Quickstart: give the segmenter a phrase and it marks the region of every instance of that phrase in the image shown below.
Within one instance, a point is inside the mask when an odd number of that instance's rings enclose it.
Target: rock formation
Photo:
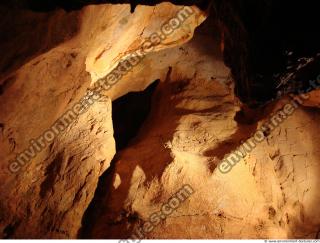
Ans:
[[[0,28],[3,34],[0,45],[3,54],[0,64],[0,238],[128,238],[175,239],[276,238],[318,238],[320,228],[320,194],[317,188],[320,170],[318,126],[320,101],[317,87],[307,90],[301,80],[310,78],[318,66],[318,55],[314,52],[312,72],[307,72],[308,65],[293,70],[279,71],[278,79],[287,80],[281,87],[292,88],[291,96],[263,80],[273,75],[268,69],[260,73],[266,76],[255,79],[261,63],[251,66],[256,57],[250,48],[255,38],[245,35],[247,25],[241,20],[242,12],[228,1],[215,1],[211,4],[192,5],[193,1],[185,1],[189,12],[178,15],[184,6],[157,2],[153,6],[137,5],[132,13],[130,4],[103,4],[82,6],[71,11],[56,8],[36,12],[26,9],[22,0],[21,6],[8,11],[7,6],[1,6]],[[287,104],[303,95],[295,86],[301,86],[308,97],[271,131],[264,131],[262,140],[227,173],[221,173],[220,163],[255,134],[269,120]],[[83,100],[88,91],[105,84],[106,77],[119,65],[142,50],[146,39],[164,29],[162,24],[180,16],[184,17],[175,28],[139,58],[139,62],[122,73],[121,78],[100,93]],[[158,212],[185,185],[192,187],[192,194],[167,216],[152,218],[152,225],[144,229],[151,215]],[[82,99],[80,116],[70,115],[69,111]],[[259,100],[261,88],[266,87],[269,93]],[[57,123],[62,118],[66,123],[61,131]],[[143,92],[149,92],[140,99],[131,98]],[[251,96],[246,92],[250,89],[258,92]],[[118,115],[125,107],[129,112]],[[285,77],[296,77],[295,83]],[[144,111],[146,120],[141,118]]]

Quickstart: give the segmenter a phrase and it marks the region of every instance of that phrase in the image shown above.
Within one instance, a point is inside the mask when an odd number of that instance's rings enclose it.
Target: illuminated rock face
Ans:
[[[153,238],[315,238],[320,228],[319,194],[319,149],[318,127],[319,111],[301,107],[276,128],[243,159],[236,164],[229,173],[224,174],[217,168],[225,156],[238,148],[242,142],[250,138],[268,117],[288,102],[284,99],[268,106],[249,119],[246,112],[243,119],[239,119],[241,104],[234,95],[234,84],[229,70],[223,63],[217,24],[208,21],[193,34],[194,29],[205,19],[205,14],[193,7],[193,13],[179,29],[165,39],[143,58],[141,62],[129,72],[74,122],[17,172],[13,174],[8,171],[8,166],[19,153],[30,147],[29,140],[40,136],[79,99],[83,96],[88,88],[94,86],[110,72],[120,60],[139,49],[144,39],[160,29],[164,22],[173,17],[182,8],[166,3],[154,7],[138,6],[134,14],[130,15],[130,5],[109,5],[89,6],[80,11],[69,13],[58,11],[51,14],[39,14],[29,13],[23,17],[37,23],[42,20],[42,25],[32,31],[27,29],[10,44],[1,47],[12,49],[6,56],[8,61],[21,51],[28,47],[36,34],[43,39],[43,46],[31,48],[15,65],[2,62],[0,109],[0,237],[5,238],[123,238],[130,237]],[[106,195],[99,195],[99,200],[93,200],[99,178],[108,168],[116,153],[111,112],[111,101],[133,91],[142,91],[156,80],[160,80],[153,97],[150,115],[140,129],[138,136],[124,149],[118,153],[108,174],[99,184],[107,191]],[[170,213],[165,218],[149,217],[160,210],[184,185],[189,185],[192,192]],[[48,32],[47,28],[56,22],[70,24],[70,30],[60,31],[63,27]],[[319,103],[316,91],[304,105],[313,107]],[[153,224],[145,228],[144,221]],[[90,203],[90,210],[85,213]]]
[[[49,14],[25,12],[21,13],[21,20],[15,19],[17,23],[29,21],[30,25],[23,25],[21,33],[17,26],[6,33],[11,42],[5,42],[1,47],[6,51],[5,62],[1,63],[2,73],[1,79],[0,114],[1,131],[0,154],[1,167],[0,178],[0,238],[75,238],[80,227],[83,215],[95,192],[99,177],[108,168],[115,153],[111,112],[111,100],[135,89],[143,89],[154,80],[147,76],[143,79],[133,81],[131,86],[124,82],[116,95],[109,94],[100,100],[91,104],[90,109],[79,117],[65,117],[72,124],[55,135],[52,125],[85,94],[87,88],[94,83],[96,75],[100,75],[116,62],[118,58],[130,52],[130,48],[138,48],[144,36],[142,32],[151,33],[158,30],[164,22],[173,17],[181,7],[167,3],[152,7],[138,7],[132,16],[129,5],[111,5],[89,6],[80,11],[66,13],[60,10]],[[184,43],[192,37],[194,28],[204,20],[205,16],[197,8],[193,8],[192,17],[188,18],[183,29],[168,37],[158,49],[163,49]],[[37,143],[40,136],[45,134],[47,139],[41,151],[34,151],[39,147],[32,147],[29,141],[34,138]],[[16,155],[30,148],[30,154],[24,153],[22,158],[16,162]],[[9,25],[9,18],[4,18],[2,26]],[[25,50],[21,58],[16,57]],[[12,58],[16,63],[10,65]],[[16,173],[10,173],[8,167]],[[70,30],[64,28],[69,25]]]
[[[152,56],[154,60],[167,63],[172,69],[165,69],[155,94],[151,113],[134,142],[117,155],[112,183],[106,184],[110,177],[102,184],[109,187],[109,193],[95,205],[95,210],[91,211],[92,220],[83,237],[104,238],[212,238],[315,238],[319,228],[319,211],[316,205],[320,204],[320,194],[317,189],[319,170],[319,152],[316,146],[319,142],[317,121],[320,117],[318,112],[300,107],[271,132],[241,160],[226,174],[221,173],[217,167],[225,155],[234,151],[245,141],[252,136],[263,123],[272,117],[272,113],[280,109],[290,101],[285,99],[268,106],[255,117],[239,119],[240,104],[233,94],[233,82],[230,78],[230,72],[223,63],[216,39],[205,30],[208,26],[199,28],[192,41],[182,46],[160,52]],[[194,192],[171,213],[163,218],[158,214],[162,208],[184,184],[190,185]],[[212,46],[211,51],[204,51],[203,46]],[[208,28],[215,29],[216,25]]]

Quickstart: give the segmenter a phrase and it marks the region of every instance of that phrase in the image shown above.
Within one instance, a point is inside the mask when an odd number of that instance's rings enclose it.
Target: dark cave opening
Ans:
[[[116,143],[116,148],[117,152],[107,171],[100,177],[94,197],[84,214],[82,221],[82,227],[78,234],[79,238],[87,239],[91,237],[91,231],[94,225],[95,220],[101,213],[102,205],[105,203],[104,198],[108,198],[109,188],[112,184],[115,166],[118,156],[118,152],[122,150],[129,145],[129,144],[137,135],[144,122],[150,113],[153,95],[159,83],[159,80],[157,80],[151,84],[144,90],[140,92],[131,92],[113,101],[112,108],[112,115],[114,132],[114,136]]]
[[[138,92],[131,92],[124,96],[114,101],[113,102],[112,115],[114,132],[114,136],[116,143],[117,151],[121,150],[126,147],[129,143],[137,134],[141,126],[149,114],[151,107],[151,102],[152,96],[159,82],[160,81],[155,81],[148,87],[144,91]]]
[[[287,91],[294,92],[298,89],[297,84],[301,84],[301,81],[306,82],[311,79],[315,79],[319,73],[318,68],[308,68],[307,66],[298,70],[297,67],[301,65],[302,58],[315,58],[320,51],[319,46],[320,36],[317,30],[317,2],[313,1],[307,1],[302,4],[298,1],[293,1],[285,0],[281,1],[269,0],[258,1],[244,0],[215,0],[214,3],[214,12],[218,19],[221,21],[225,39],[225,47],[224,56],[225,62],[231,69],[236,82],[235,91],[240,100],[253,108],[257,108],[268,102],[277,98],[278,94],[285,95]],[[287,83],[280,83],[282,77],[290,73],[296,74]],[[319,67],[318,63],[313,65]]]

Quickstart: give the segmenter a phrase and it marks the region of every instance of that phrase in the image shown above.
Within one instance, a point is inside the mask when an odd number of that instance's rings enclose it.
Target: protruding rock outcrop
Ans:
[[[17,18],[13,22],[14,27],[10,28],[10,18],[4,11],[2,26],[6,31],[0,47],[6,53],[1,64],[2,74],[1,78],[0,115],[0,181],[0,238],[75,238],[80,227],[83,215],[93,197],[99,177],[108,168],[115,153],[111,112],[111,100],[133,90],[142,90],[154,80],[151,75],[143,74],[147,68],[150,74],[158,69],[147,65],[148,55],[141,66],[122,81],[119,86],[97,101],[97,98],[82,101],[83,106],[74,106],[85,94],[87,89],[96,81],[96,77],[107,74],[110,68],[126,55],[137,49],[144,39],[151,33],[161,30],[162,24],[171,19],[178,13],[181,7],[167,3],[155,6],[139,6],[132,15],[129,5],[108,5],[90,6],[78,11],[67,13],[61,10],[49,13],[35,13],[16,10]],[[194,29],[205,19],[205,15],[195,7],[190,7],[191,13],[178,31],[169,36],[157,47],[157,51],[184,43],[192,37]],[[81,113],[78,117],[72,111],[72,107]],[[133,79],[140,75],[141,79]]]

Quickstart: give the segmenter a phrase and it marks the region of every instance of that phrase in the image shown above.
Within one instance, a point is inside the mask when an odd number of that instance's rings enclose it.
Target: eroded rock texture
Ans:
[[[185,184],[192,186],[194,193],[171,214],[159,222],[150,232],[143,234],[142,238],[317,238],[320,230],[319,192],[318,188],[320,168],[318,143],[319,98],[317,90],[311,92],[311,98],[271,133],[264,133],[265,139],[227,174],[222,174],[217,167],[223,158],[237,148],[257,130],[272,114],[288,102],[288,97],[273,102],[251,111],[236,98],[235,93],[244,101],[248,85],[255,85],[255,75],[259,73],[259,63],[253,68],[249,64],[257,60],[252,49],[248,50],[252,36],[245,35],[251,29],[241,21],[242,8],[227,1],[214,1],[211,17],[205,21],[207,13],[194,6],[192,15],[171,35],[164,40],[135,67],[118,82],[62,133],[56,137],[38,154],[19,171],[13,174],[8,171],[8,165],[16,156],[30,145],[30,139],[39,137],[69,108],[124,58],[139,49],[144,39],[159,29],[164,22],[175,16],[180,7],[167,3],[151,6],[137,6],[133,14],[131,6],[105,4],[85,7],[68,13],[61,9],[46,13],[36,13],[25,10],[0,10],[3,16],[0,26],[4,34],[0,46],[4,54],[0,61],[0,238],[129,238]],[[112,102],[131,92],[143,91],[152,84],[156,87],[152,97],[149,114],[132,141],[127,141],[121,151],[117,151],[113,132],[119,119],[112,117]],[[265,79],[274,73],[262,69]],[[273,82],[267,89],[273,95]],[[258,9],[263,9],[265,3],[258,3]],[[144,106],[142,97],[139,105]]]
[[[142,89],[152,81],[146,79],[131,81],[131,86],[124,81],[120,89],[113,89],[112,93],[92,105],[89,110],[69,126],[67,130],[51,142],[18,172],[13,174],[8,171],[10,161],[15,160],[15,156],[30,146],[30,139],[37,138],[54,124],[61,115],[85,94],[86,89],[91,85],[97,72],[108,71],[109,66],[114,64],[108,57],[123,56],[129,48],[137,49],[145,36],[142,34],[158,30],[165,21],[175,16],[180,7],[168,3],[153,7],[139,7],[132,16],[129,5],[112,5],[90,6],[80,11],[67,13],[62,10],[46,14],[42,13],[20,12],[3,12],[4,16],[2,24],[6,32],[1,47],[5,54],[2,63],[0,115],[1,131],[0,157],[1,163],[0,179],[1,183],[0,193],[1,197],[0,210],[0,237],[5,238],[75,238],[80,227],[83,215],[94,194],[99,176],[108,168],[115,153],[111,112],[111,99],[136,89]],[[166,48],[183,43],[192,37],[193,30],[204,18],[204,14],[195,8],[194,15],[185,22],[186,26],[167,39],[159,48]],[[23,17],[15,19],[15,29],[6,28],[12,20],[12,14],[19,14]],[[102,55],[108,50],[107,57]],[[92,70],[92,80],[89,74]],[[24,24],[20,30],[20,24]]]
[[[229,174],[223,174],[216,168],[220,161],[254,133],[262,121],[289,101],[282,100],[268,106],[251,119],[236,119],[240,104],[234,96],[232,81],[229,70],[223,63],[217,38],[206,30],[218,27],[208,24],[197,31],[192,41],[182,46],[155,54],[154,60],[169,60],[170,70],[164,68],[163,72],[166,76],[158,86],[155,94],[151,113],[136,139],[116,157],[114,172],[101,184],[106,186],[109,181],[109,188],[107,196],[99,197],[90,213],[92,221],[82,237],[115,238],[129,238],[142,232],[144,238],[315,238],[319,229],[319,212],[317,208],[320,198],[317,188],[319,169],[319,152],[316,145],[319,140],[317,136],[319,111],[302,108],[297,111],[279,127],[274,131],[247,157],[239,162]],[[190,184],[196,192],[172,214],[162,221],[147,234],[142,229],[145,222],[150,221],[150,215],[161,210],[162,205],[185,184]],[[209,53],[202,47],[212,45],[212,49]]]

